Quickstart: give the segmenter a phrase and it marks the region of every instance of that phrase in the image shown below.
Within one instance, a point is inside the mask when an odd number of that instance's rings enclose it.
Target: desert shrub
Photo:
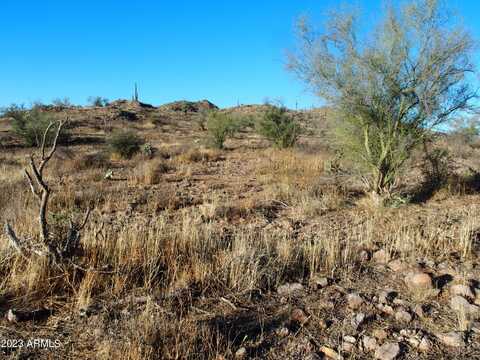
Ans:
[[[65,108],[70,107],[73,105],[68,97],[64,97],[66,98],[56,98],[52,100],[52,104],[57,107]]]
[[[35,109],[28,111],[16,111],[12,113],[12,128],[15,134],[23,139],[25,145],[30,147],[33,146],[40,147],[43,137],[43,136],[51,122],[55,122],[55,118],[50,114],[41,111],[35,108]],[[56,122],[50,129],[46,137],[46,144],[50,145],[53,141],[58,124]],[[64,126],[64,130],[60,133],[58,141],[60,143],[66,143],[70,138],[68,131]]]
[[[0,114],[2,117],[11,118],[16,118],[23,114],[23,113],[27,111],[27,110],[24,104],[15,104],[15,103],[3,108],[0,110]]]
[[[144,142],[135,132],[126,130],[115,131],[108,139],[107,142],[112,153],[116,154],[126,159],[130,158],[141,150],[141,146]]]
[[[337,115],[339,131],[335,131],[337,143],[358,167],[361,177],[372,196],[380,200],[391,195],[397,184],[400,170],[413,153],[414,149],[433,133],[434,129],[451,121],[455,114],[475,109],[476,90],[471,80],[475,69],[473,58],[475,44],[470,34],[442,6],[443,2],[423,0],[407,2],[400,7],[391,4],[387,7],[383,17],[370,34],[360,29],[357,12],[331,12],[323,33],[315,30],[303,19],[299,23],[299,51],[290,58],[290,68],[318,94]]]
[[[258,121],[256,125],[257,132],[261,135],[272,141],[275,146],[279,148],[286,148],[293,147],[297,141],[301,129],[299,125],[292,116],[289,115],[286,108],[284,107],[269,106],[268,109]]]
[[[233,136],[238,129],[238,123],[234,117],[228,114],[215,111],[210,111],[206,116],[206,127],[209,134],[209,145],[215,148],[223,149],[225,140],[229,137]]]
[[[107,106],[109,102],[107,98],[103,98],[100,96],[90,96],[87,100],[90,105],[93,106],[98,107],[102,107]]]

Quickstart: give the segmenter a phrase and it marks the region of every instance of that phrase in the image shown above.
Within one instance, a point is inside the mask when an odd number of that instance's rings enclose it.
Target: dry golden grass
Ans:
[[[153,185],[157,184],[161,181],[162,175],[166,174],[175,169],[167,160],[160,159],[156,160],[145,161],[147,160],[141,161],[133,170],[133,172],[130,176],[130,183],[133,185],[143,184],[144,185]]]
[[[221,151],[212,149],[208,149],[194,148],[180,154],[176,156],[175,161],[181,164],[184,164],[200,162],[216,161],[220,159],[222,155]]]
[[[367,197],[352,199],[351,190],[324,171],[329,155],[313,154],[297,149],[283,151],[240,149],[225,152],[162,145],[152,161],[137,157],[131,160],[109,159],[83,148],[74,158],[57,159],[53,169],[47,169],[47,180],[54,191],[50,205],[52,230],[61,229],[70,217],[78,218],[89,205],[95,209],[81,239],[83,253],[76,259],[86,272],[69,266],[59,269],[37,259],[27,260],[15,254],[3,233],[0,237],[0,296],[10,300],[10,306],[39,307],[49,305],[71,320],[80,311],[105,307],[102,313],[74,323],[80,335],[96,320],[95,329],[104,329],[101,335],[94,335],[85,347],[96,354],[83,354],[83,358],[111,359],[204,358],[232,358],[240,345],[248,341],[261,343],[270,330],[257,318],[259,330],[256,335],[240,333],[246,338],[236,339],[235,328],[228,328],[247,311],[270,301],[278,307],[276,288],[287,282],[307,283],[319,274],[362,289],[372,269],[358,256],[361,250],[373,251],[384,248],[391,258],[414,264],[420,260],[470,262],[476,260],[474,241],[480,225],[480,206],[467,196],[469,192],[450,192],[441,203],[409,204],[395,208],[373,206]],[[25,162],[21,154],[3,157],[0,163],[0,223],[11,219],[19,235],[34,239],[38,237],[37,204],[26,187],[21,170]],[[145,304],[119,307],[118,303],[136,294],[149,296]],[[468,330],[471,323],[459,313],[456,326],[461,330]],[[415,302],[429,300],[419,294],[405,293]],[[107,168],[114,168],[114,179],[103,179]],[[221,328],[217,318],[225,319],[227,330]],[[252,294],[261,294],[258,301]]]
[[[268,199],[274,199],[292,207],[292,212],[296,213],[298,217],[309,217],[321,215],[329,211],[340,209],[344,206],[347,199],[347,195],[342,187],[331,182],[326,181],[327,178],[324,173],[325,159],[320,156],[312,154],[308,154],[295,150],[291,150],[273,151],[270,149],[265,152],[265,157],[259,166],[258,171],[260,177],[266,184],[266,189],[264,196]]]

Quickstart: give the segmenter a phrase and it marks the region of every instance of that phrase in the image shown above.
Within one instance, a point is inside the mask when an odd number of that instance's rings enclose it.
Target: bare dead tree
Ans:
[[[11,244],[23,257],[28,258],[35,256],[46,258],[53,263],[58,264],[69,261],[79,247],[80,235],[88,220],[91,211],[90,207],[86,212],[82,222],[76,223],[71,220],[66,237],[59,239],[52,235],[47,220],[48,205],[51,193],[51,190],[44,178],[43,171],[57,149],[58,138],[66,122],[67,121],[59,121],[51,147],[48,152],[46,148],[47,136],[55,124],[54,122],[50,122],[43,135],[40,152],[41,158],[38,162],[32,153],[29,160],[30,170],[25,169],[24,172],[32,194],[37,198],[39,205],[38,223],[39,227],[40,243],[35,243],[30,240],[19,238],[8,221],[5,224],[5,232]]]

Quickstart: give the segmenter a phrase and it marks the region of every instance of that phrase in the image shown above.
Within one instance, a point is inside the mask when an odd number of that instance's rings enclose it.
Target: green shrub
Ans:
[[[286,108],[282,107],[269,106],[268,110],[264,114],[258,121],[256,125],[257,131],[258,133],[274,143],[275,146],[279,148],[284,148],[293,147],[297,141],[301,130],[300,126],[291,115],[289,115]]]
[[[108,140],[108,144],[112,152],[124,158],[130,158],[134,155],[140,151],[140,147],[144,142],[135,132],[126,130],[121,131],[117,131],[112,134]]]
[[[56,123],[56,119],[50,114],[41,111],[37,109],[34,109],[29,111],[23,110],[17,110],[9,114],[13,118],[12,125],[12,129],[15,134],[23,139],[25,145],[30,147],[34,146],[38,147],[41,146],[42,140],[47,128],[51,122],[55,122],[55,125],[51,127],[46,137],[46,145],[51,145],[55,136],[58,124]],[[65,126],[63,130],[59,135],[58,143],[66,143],[71,138]]]
[[[209,142],[211,146],[219,149],[223,149],[225,140],[229,137],[233,136],[238,130],[239,124],[234,117],[228,114],[215,111],[210,111],[206,116],[206,127],[209,134]]]

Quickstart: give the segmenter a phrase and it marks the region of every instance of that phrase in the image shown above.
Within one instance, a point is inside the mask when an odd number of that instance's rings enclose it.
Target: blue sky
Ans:
[[[0,106],[12,103],[49,102],[56,97],[69,97],[72,102],[83,105],[89,96],[98,95],[112,99],[131,97],[134,82],[138,82],[141,100],[157,105],[171,101],[183,99],[194,100],[207,99],[222,107],[231,106],[241,103],[261,103],[266,97],[282,99],[287,106],[305,108],[320,103],[292,74],[285,70],[285,50],[294,47],[294,19],[301,14],[310,14],[314,20],[321,19],[325,11],[341,3],[333,0],[257,1],[175,1],[51,0],[1,0],[0,42],[2,51],[0,57]],[[460,12],[477,37],[480,33],[478,18],[480,3],[473,1],[452,0],[447,2]],[[357,0],[357,4],[363,9],[368,21],[375,20],[382,5],[382,0]]]

